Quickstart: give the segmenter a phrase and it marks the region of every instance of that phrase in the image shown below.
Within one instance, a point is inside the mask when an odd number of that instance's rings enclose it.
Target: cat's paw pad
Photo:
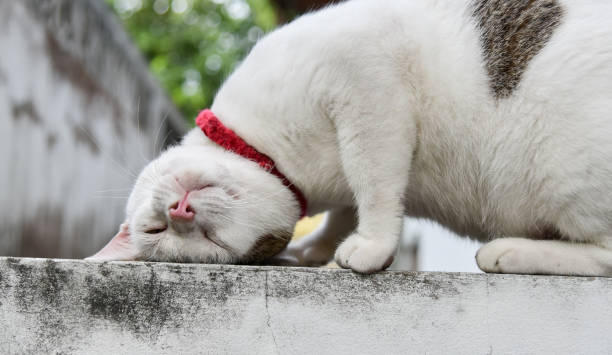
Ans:
[[[480,269],[486,272],[493,273],[529,273],[531,268],[530,262],[532,258],[528,257],[531,250],[529,247],[530,240],[518,238],[501,238],[490,242],[479,249],[476,255],[476,260]]]
[[[369,274],[385,269],[392,263],[395,251],[397,246],[384,241],[378,240],[368,239],[358,234],[353,234],[344,241],[337,249],[335,255],[335,260],[338,265],[344,268],[349,268],[356,272],[360,273]]]

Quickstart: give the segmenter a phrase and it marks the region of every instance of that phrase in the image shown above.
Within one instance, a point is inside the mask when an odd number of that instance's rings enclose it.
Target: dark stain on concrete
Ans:
[[[173,273],[180,275],[183,273],[183,267],[179,265],[176,265],[170,264],[168,265],[167,266],[168,270]]]
[[[288,268],[287,272],[294,273],[293,277],[288,278],[278,274],[278,269],[270,274],[270,296],[288,300],[305,296],[316,302],[353,302],[357,304],[366,305],[372,302],[383,302],[392,294],[408,295],[414,294],[420,297],[429,297],[435,300],[445,297],[458,295],[459,291],[452,280],[436,278],[421,274],[409,273],[386,273],[370,275],[361,275],[350,272],[323,271],[296,273]],[[355,289],[355,293],[347,293],[346,289]],[[281,280],[292,280],[289,282],[275,282]]]
[[[220,321],[206,316],[218,317],[217,311],[211,313],[205,309],[224,307],[229,298],[241,292],[241,285],[236,283],[232,276],[222,271],[211,271],[198,278],[191,277],[190,266],[163,265],[146,263],[120,265],[103,263],[97,267],[97,272],[85,276],[84,285],[86,292],[84,301],[88,313],[95,318],[102,318],[113,322],[138,337],[155,341],[163,329],[174,329],[184,327],[194,314],[200,314],[199,322],[210,323],[212,328]],[[223,313],[225,323],[233,318],[232,311]],[[185,269],[181,273],[180,268]]]
[[[28,264],[22,263],[17,259],[8,260],[8,265],[13,271],[17,280],[17,284],[15,288],[15,300],[22,313],[35,314],[38,320],[39,327],[35,330],[37,343],[48,343],[61,338],[66,333],[67,329],[58,310],[60,305],[64,302],[64,292],[73,271],[60,269],[53,260],[46,260],[43,267],[38,267]]]
[[[72,271],[66,271],[59,268],[53,260],[45,260],[44,275],[41,279],[38,287],[41,289],[41,295],[46,304],[58,305],[60,302],[60,294],[64,286],[67,284]]]
[[[32,101],[27,100],[22,102],[16,103],[12,103],[12,115],[15,120],[19,120],[24,117],[34,124],[39,125],[43,122],[40,115],[36,109]]]
[[[31,284],[32,276],[32,267],[28,265],[21,264],[20,260],[16,258],[8,258],[7,263],[8,267],[13,271],[17,280],[17,284],[15,288],[15,300],[18,307],[22,310],[28,310],[30,306],[34,303],[33,295],[28,289],[24,288]]]
[[[37,328],[29,330],[35,334],[35,345],[27,351],[28,353],[39,352],[45,348],[50,349],[58,347],[69,332],[69,327],[65,324],[62,306],[66,304],[67,293],[72,291],[70,284],[74,271],[62,269],[54,260],[46,260],[42,263],[35,264],[23,263],[18,259],[8,259],[7,264],[14,274],[17,282],[13,288],[14,292],[13,296],[20,313],[33,315],[36,319]]]
[[[229,295],[233,294],[232,289],[234,285],[232,281],[227,279],[226,275],[223,273],[212,272],[208,275],[209,279],[211,288],[209,295],[219,304],[224,304],[227,302]]]
[[[222,268],[204,271],[196,265],[172,265],[153,263],[102,263],[58,262],[51,260],[37,261],[9,258],[1,261],[7,274],[1,278],[7,285],[0,294],[0,301],[10,300],[16,307],[16,311],[28,319],[31,326],[29,330],[36,340],[33,344],[24,344],[25,353],[52,352],[56,349],[66,349],[65,344],[72,344],[73,340],[101,330],[126,331],[145,342],[155,344],[162,334],[177,332],[190,334],[190,325],[196,323],[204,325],[198,336],[206,336],[206,330],[221,326],[233,328],[239,326],[243,320],[244,311],[240,304],[262,299],[258,295],[263,289],[262,278],[251,270],[228,271]],[[183,272],[175,272],[180,267]]]
[[[491,88],[496,98],[504,98],[510,96],[520,83],[523,74],[526,70],[530,62],[548,42],[561,23],[564,11],[558,1],[554,0],[474,0],[472,4],[473,8],[473,15],[481,32],[481,43]]]
[[[57,307],[62,300],[61,293],[68,281],[72,271],[66,271],[59,268],[53,260],[45,260],[43,269],[37,268],[29,264],[21,263],[19,259],[9,258],[7,261],[9,267],[15,274],[17,280],[16,293],[16,301],[21,310],[25,312],[33,312],[31,308],[35,305],[49,305]]]
[[[181,314],[181,308],[174,301],[176,297],[175,291],[177,287],[167,282],[160,282],[156,271],[150,267],[146,280],[139,279],[143,271],[132,274],[124,273],[121,278],[110,277],[110,272],[101,279],[88,274],[85,279],[87,290],[86,302],[89,312],[92,316],[107,319],[118,323],[136,335],[155,338],[168,321],[175,319],[176,314]]]
[[[436,280],[426,277],[425,276],[422,280],[421,287],[424,291],[429,293],[428,296],[433,299],[438,300],[440,297],[440,293],[442,289],[443,286],[440,280]]]
[[[98,268],[99,273],[104,277],[108,277],[111,273],[110,267],[105,263],[101,264],[100,264]]]

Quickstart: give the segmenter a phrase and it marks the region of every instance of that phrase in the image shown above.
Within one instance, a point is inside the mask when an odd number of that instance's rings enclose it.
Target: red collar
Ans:
[[[301,211],[300,217],[305,217],[307,208],[307,200],[299,188],[290,182],[288,178],[277,169],[274,162],[271,158],[260,152],[246,142],[233,131],[222,124],[212,111],[207,109],[200,112],[196,120],[196,124],[204,133],[207,137],[222,147],[241,156],[257,163],[265,170],[279,178],[282,182],[294,195],[300,205]]]

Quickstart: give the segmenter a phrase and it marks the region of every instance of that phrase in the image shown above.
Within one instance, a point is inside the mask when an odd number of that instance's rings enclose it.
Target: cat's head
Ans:
[[[209,140],[196,128],[186,136],[181,145],[170,148],[141,172],[129,197],[125,223],[121,225],[117,234],[101,251],[87,259],[94,260],[140,260],[215,263],[258,263],[280,252],[289,241],[293,227],[300,215],[300,207],[289,189],[284,186],[280,179],[264,170],[256,163],[225,150]]]

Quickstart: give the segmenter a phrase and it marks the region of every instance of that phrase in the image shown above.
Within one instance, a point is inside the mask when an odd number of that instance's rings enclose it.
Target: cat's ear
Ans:
[[[107,245],[102,248],[98,253],[85,259],[85,260],[104,261],[120,261],[137,260],[139,254],[131,240],[127,222],[120,225],[120,227],[118,232]]]

